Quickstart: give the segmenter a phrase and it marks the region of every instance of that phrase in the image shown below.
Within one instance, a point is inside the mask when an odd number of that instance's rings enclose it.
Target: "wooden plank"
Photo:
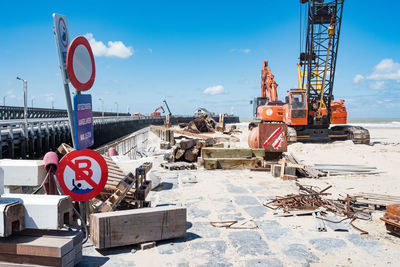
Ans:
[[[168,129],[170,130],[177,134],[186,135],[186,136],[195,137],[197,138],[206,140],[206,144],[207,143],[211,145],[214,144],[213,139],[212,137],[206,135],[200,134],[191,133],[186,131],[175,129]],[[151,130],[167,130],[167,128],[165,127],[160,126],[156,126],[152,125],[151,128]]]
[[[79,231],[63,230],[51,230],[31,229],[25,229],[16,235],[23,236],[46,237],[49,238],[58,238],[69,239],[73,241],[73,245],[75,246],[81,243],[82,243],[84,236],[83,232]]]
[[[186,232],[186,208],[173,206],[147,208],[119,211],[94,214],[90,214],[90,232],[91,240],[96,249],[101,249],[127,245],[168,239],[185,236]]]
[[[263,149],[257,149],[235,148],[224,148],[208,147],[206,148],[202,148],[201,157],[206,158],[243,158],[262,157],[262,159],[265,155],[265,150]]]
[[[69,252],[73,249],[73,241],[69,239],[61,238],[44,237],[26,236],[13,235],[5,239],[0,239],[0,254],[4,253],[22,255],[40,256],[49,257],[56,257],[60,258]]]
[[[1,262],[21,264],[34,264],[35,266],[39,265],[44,266],[58,266],[62,267],[67,266],[74,266],[75,251],[71,249],[71,251],[62,257],[50,257],[44,256],[22,255],[17,255],[5,253],[0,253],[0,260]],[[2,266],[10,266],[6,264]],[[0,262],[0,266],[2,265]]]
[[[208,170],[219,169],[253,169],[262,164],[262,158],[252,158],[248,159],[242,158],[204,158],[204,168]]]

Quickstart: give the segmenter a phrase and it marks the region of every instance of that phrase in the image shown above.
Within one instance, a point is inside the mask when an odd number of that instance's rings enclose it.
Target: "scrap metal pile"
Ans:
[[[351,199],[348,195],[344,201],[340,200],[331,200],[324,197],[331,194],[325,192],[333,186],[329,186],[322,190],[317,191],[311,186],[306,186],[296,183],[299,188],[299,194],[289,194],[283,197],[278,196],[273,200],[264,203],[264,206],[274,210],[282,209],[284,213],[277,216],[285,216],[285,212],[289,216],[298,215],[313,214],[317,222],[322,223],[318,220],[327,221],[334,223],[340,223],[345,220],[350,220],[350,225],[359,231],[363,234],[367,234],[369,233],[355,226],[353,223],[356,219],[371,220],[371,213],[363,207],[358,207]],[[342,219],[334,221],[329,220],[323,216],[328,214],[329,211],[336,215],[344,217]],[[295,212],[293,211],[303,211],[301,212]]]

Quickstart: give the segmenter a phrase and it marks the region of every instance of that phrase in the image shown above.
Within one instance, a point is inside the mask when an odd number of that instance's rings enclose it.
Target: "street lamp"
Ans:
[[[25,127],[25,135],[27,139],[28,137],[28,126],[27,109],[27,81],[19,77],[16,77],[17,80],[19,80],[23,81],[24,93],[24,109]]]
[[[101,98],[97,99],[100,101],[101,101],[102,105],[102,117],[104,117],[104,100]]]
[[[117,116],[118,118],[118,102],[115,102],[116,106],[116,110]]]
[[[33,109],[35,97],[32,97],[31,100],[31,106]]]
[[[6,96],[3,96],[3,106],[7,105],[5,103]]]

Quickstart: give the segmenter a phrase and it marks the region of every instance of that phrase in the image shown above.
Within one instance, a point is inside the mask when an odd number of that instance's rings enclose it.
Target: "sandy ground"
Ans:
[[[97,251],[88,243],[84,245],[84,257],[81,266],[253,266],[398,266],[400,261],[400,238],[387,233],[383,222],[378,219],[383,215],[382,211],[374,212],[371,221],[357,221],[356,225],[370,233],[364,236],[351,227],[348,232],[336,232],[330,229],[326,232],[316,232],[313,216],[275,217],[273,211],[261,205],[267,200],[275,197],[298,192],[294,181],[284,181],[265,172],[235,171],[207,171],[201,168],[196,171],[170,171],[161,169],[159,165],[163,156],[155,156],[153,173],[161,177],[162,184],[148,196],[153,205],[162,204],[174,204],[187,206],[188,226],[187,235],[183,238],[158,242],[156,247],[145,251],[138,251],[136,245],[102,251]],[[329,144],[305,144],[297,143],[289,146],[289,152],[306,164],[326,163],[333,164],[359,164],[377,167],[382,173],[375,175],[339,176],[317,179],[298,179],[301,184],[317,186],[323,188],[329,185],[333,186],[328,192],[332,193],[332,198],[342,195],[363,192],[396,195],[400,195],[398,169],[400,165],[400,129],[370,129],[371,145],[354,145],[351,141],[337,142]],[[229,229],[212,227],[209,223],[212,221],[253,219],[258,229]],[[225,142],[231,147],[247,147],[247,125],[239,124],[243,132],[237,136],[241,142]],[[159,141],[157,137],[150,133],[150,146],[158,147]]]

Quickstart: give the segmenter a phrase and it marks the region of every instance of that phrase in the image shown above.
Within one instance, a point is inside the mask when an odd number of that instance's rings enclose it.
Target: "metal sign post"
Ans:
[[[65,94],[67,105],[67,109],[70,127],[70,130],[72,139],[73,147],[75,147],[75,138],[76,140],[75,133],[74,115],[73,111],[69,87],[68,81],[69,82],[67,73],[66,62],[67,53],[69,42],[69,38],[67,25],[65,16],[57,14],[53,14],[54,28],[53,27],[59,58],[61,74],[63,81]]]

